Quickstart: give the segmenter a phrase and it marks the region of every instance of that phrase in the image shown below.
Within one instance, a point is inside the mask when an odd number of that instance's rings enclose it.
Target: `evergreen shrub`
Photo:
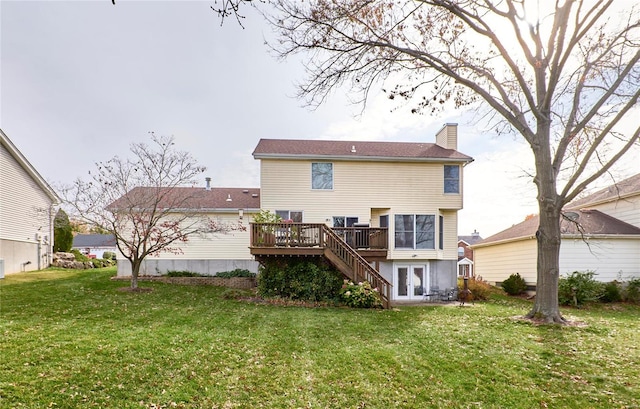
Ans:
[[[586,303],[591,302],[598,301],[604,293],[604,285],[594,279],[595,273],[592,271],[575,271],[559,279],[558,294],[559,303],[563,305],[573,305],[577,307]]]
[[[526,290],[526,283],[524,279],[518,274],[520,273],[515,273],[510,275],[506,280],[502,282],[501,286],[506,293],[513,296],[518,295],[522,293]]]
[[[343,281],[341,274],[326,264],[292,260],[288,261],[280,260],[268,261],[260,270],[258,277],[258,295],[268,298],[275,297],[280,297],[294,300],[317,301],[327,301],[336,299],[341,288]]]

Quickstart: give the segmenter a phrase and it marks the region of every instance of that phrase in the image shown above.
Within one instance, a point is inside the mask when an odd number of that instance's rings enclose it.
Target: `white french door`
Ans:
[[[426,265],[397,265],[394,271],[394,282],[393,284],[395,300],[414,300],[423,299],[428,287],[428,264]]]

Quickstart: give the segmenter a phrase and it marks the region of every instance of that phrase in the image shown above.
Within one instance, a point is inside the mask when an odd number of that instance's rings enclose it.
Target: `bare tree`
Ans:
[[[141,143],[131,145],[132,158],[124,159],[116,156],[105,162],[97,163],[89,181],[77,180],[74,185],[63,190],[63,195],[66,203],[78,221],[85,223],[93,228],[103,229],[115,235],[118,249],[131,264],[131,289],[137,289],[139,272],[144,258],[164,252],[180,253],[182,244],[195,234],[225,233],[231,230],[242,229],[241,225],[233,226],[208,217],[197,210],[202,204],[205,189],[191,187],[205,168],[198,165],[189,153],[176,150],[173,137],[157,137],[151,132],[152,146]]]
[[[559,312],[557,290],[559,277],[560,225],[563,207],[594,181],[609,171],[614,163],[638,141],[640,126],[623,133],[620,122],[636,106],[640,92],[640,25],[637,8],[628,4],[623,14],[615,14],[613,1],[562,0],[552,1],[518,0],[315,0],[309,1],[275,0],[276,11],[269,18],[279,37],[273,48],[283,58],[298,53],[306,53],[307,80],[300,85],[299,93],[311,105],[323,103],[331,91],[346,86],[361,97],[357,101],[363,103],[379,83],[389,98],[405,101],[414,112],[437,112],[445,106],[478,108],[497,131],[518,133],[530,146],[534,159],[533,183],[537,186],[540,221],[536,236],[538,245],[536,302],[527,316],[551,322],[566,322]]]

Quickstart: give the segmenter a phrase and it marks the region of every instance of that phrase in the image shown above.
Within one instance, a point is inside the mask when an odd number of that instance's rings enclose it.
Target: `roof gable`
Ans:
[[[25,171],[51,200],[56,203],[60,203],[61,199],[46,181],[31,164],[12,142],[4,132],[0,128],[0,144],[5,147],[9,153],[14,159]]]
[[[261,139],[253,152],[254,159],[276,158],[297,159],[351,160],[371,161],[376,160],[399,161],[441,161],[472,162],[472,158],[452,149],[446,149],[436,144],[430,143],[384,142],[344,141],[320,140],[296,140],[274,139]]]
[[[576,220],[577,224],[564,218],[560,222],[561,231],[562,235],[583,235],[587,236],[608,235],[640,235],[640,228],[634,226],[596,210],[583,210],[576,211],[578,217]],[[484,245],[492,243],[529,238],[534,238],[539,225],[539,216],[537,215],[522,222],[502,231],[479,242],[478,245]]]
[[[567,205],[566,207],[572,209],[591,206],[600,203],[612,201],[625,197],[637,195],[640,195],[640,173],[631,177],[609,186],[583,198],[575,200]]]

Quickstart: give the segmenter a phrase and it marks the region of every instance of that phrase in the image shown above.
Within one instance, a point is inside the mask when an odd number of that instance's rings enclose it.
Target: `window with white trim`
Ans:
[[[312,189],[317,190],[333,190],[333,163],[327,162],[318,162],[311,164],[312,185]]]
[[[394,241],[396,249],[435,249],[435,215],[394,215],[395,233]]]
[[[460,165],[444,165],[444,193],[460,193]]]

